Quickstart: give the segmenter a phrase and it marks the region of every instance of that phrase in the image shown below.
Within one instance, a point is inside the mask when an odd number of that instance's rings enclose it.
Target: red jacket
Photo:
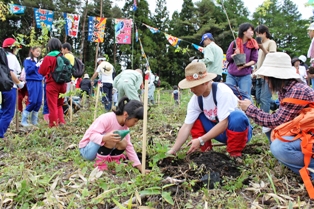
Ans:
[[[51,82],[55,82],[52,77],[51,75],[51,71],[52,73],[56,67],[57,62],[57,58],[54,56],[47,56],[49,55],[45,56],[39,69],[39,73],[44,76],[45,76],[47,84]]]

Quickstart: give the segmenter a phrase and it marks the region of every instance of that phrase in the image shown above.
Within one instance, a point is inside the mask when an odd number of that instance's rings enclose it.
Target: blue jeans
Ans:
[[[228,83],[237,86],[242,90],[248,94],[250,97],[251,95],[252,79],[250,73],[249,75],[239,76],[234,76],[228,73],[226,79],[226,83]]]
[[[5,134],[14,116],[15,107],[16,101],[16,97],[17,89],[15,88],[13,88],[9,91],[3,91],[2,94],[2,100],[3,100],[2,104],[2,108],[0,110],[0,138],[4,138],[4,134]]]
[[[272,94],[269,88],[268,84],[266,80],[262,78],[258,79],[256,79],[256,97],[257,103],[261,105],[260,108],[261,109],[265,112],[269,113],[270,109],[270,105]]]
[[[311,79],[312,88],[314,89],[314,78]]]
[[[95,143],[91,141],[85,146],[86,147],[80,148],[80,153],[85,160],[87,160],[91,161],[95,159],[99,148],[100,148],[101,145]]]
[[[243,112],[239,110],[234,110],[236,111],[231,112],[228,118],[228,125],[227,130],[215,137],[215,141],[216,140],[222,143],[227,144],[227,140],[228,140],[226,131],[228,130],[239,132],[244,132],[248,127],[248,134],[247,138],[248,138],[247,142],[251,141],[252,135],[252,127],[248,118]],[[210,131],[217,123],[211,121],[203,114],[205,113],[201,113],[199,117],[206,132]]]
[[[304,167],[304,154],[302,153],[301,146],[301,140],[297,140],[290,142],[284,142],[278,139],[275,139],[271,144],[270,148],[272,153],[277,160],[286,166],[290,169],[295,173],[300,175],[299,170]],[[312,157],[309,167],[310,168],[314,169],[314,161]],[[291,136],[287,136],[282,138],[289,140],[293,139],[295,137]],[[310,173],[312,181],[314,178],[314,173]]]

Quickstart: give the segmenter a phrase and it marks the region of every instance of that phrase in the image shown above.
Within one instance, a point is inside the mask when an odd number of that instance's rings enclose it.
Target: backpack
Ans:
[[[240,100],[247,99],[251,99],[249,95],[242,90],[237,87],[237,86],[227,83],[223,83],[223,84],[228,86],[233,92],[235,96],[237,96]],[[217,102],[216,98],[217,88],[218,83],[216,82],[212,82],[212,86],[213,98],[215,104],[217,107]],[[198,96],[198,103],[201,110],[203,111],[203,101],[202,96]],[[216,121],[219,121],[218,118],[219,117],[216,117]]]
[[[154,82],[153,82],[156,87],[160,87],[161,82],[159,76],[155,76],[155,78]]]
[[[271,136],[272,142],[274,139],[278,139],[284,142],[291,142],[291,140],[287,141],[282,136],[295,136],[292,140],[293,141],[301,138],[301,150],[304,155],[304,167],[300,169],[299,173],[303,181],[307,191],[311,199],[314,199],[314,188],[310,178],[310,173],[308,167],[314,154],[312,150],[314,141],[314,128],[313,124],[314,118],[314,102],[297,99],[289,98],[284,98],[280,103],[290,103],[297,104],[306,106],[301,110],[299,115],[292,120],[278,126],[272,131]]]
[[[80,78],[84,75],[85,67],[84,63],[79,59],[76,56],[75,58],[74,68],[73,77],[76,78]]]
[[[58,55],[57,58],[57,62],[55,70],[51,73],[53,78],[55,82],[61,84],[70,82],[73,74],[74,70],[73,66],[71,65],[69,60],[63,56]]]
[[[6,53],[3,48],[0,48],[0,91],[10,91],[12,88],[14,84],[11,77],[11,71],[8,66],[8,62]]]

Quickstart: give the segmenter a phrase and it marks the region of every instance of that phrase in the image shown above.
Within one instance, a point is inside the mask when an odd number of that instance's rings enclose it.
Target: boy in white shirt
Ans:
[[[216,74],[206,72],[206,67],[204,63],[194,62],[188,65],[185,70],[185,76],[186,78],[179,83],[180,89],[186,89],[190,88],[194,94],[190,100],[187,110],[185,121],[179,132],[175,143],[172,148],[168,151],[168,154],[175,154],[181,147],[191,133],[193,139],[197,139],[189,142],[190,148],[187,153],[193,152],[201,148],[202,151],[206,151],[211,149],[211,139],[215,139],[220,142],[227,144],[227,152],[233,157],[238,157],[242,155],[242,151],[248,141],[249,142],[252,136],[252,128],[246,115],[242,111],[237,109],[238,99],[230,88],[226,85],[222,83],[217,83],[217,89],[216,96],[217,106],[214,102],[212,87],[212,79],[216,77]],[[201,106],[198,99],[200,95],[203,102],[203,108],[199,107]]]

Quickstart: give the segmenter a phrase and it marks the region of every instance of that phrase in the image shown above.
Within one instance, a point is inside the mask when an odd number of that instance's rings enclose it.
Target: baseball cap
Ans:
[[[203,45],[204,40],[208,38],[212,40],[214,39],[211,33],[205,33],[204,35],[203,33],[202,39],[200,43],[200,45]]]

